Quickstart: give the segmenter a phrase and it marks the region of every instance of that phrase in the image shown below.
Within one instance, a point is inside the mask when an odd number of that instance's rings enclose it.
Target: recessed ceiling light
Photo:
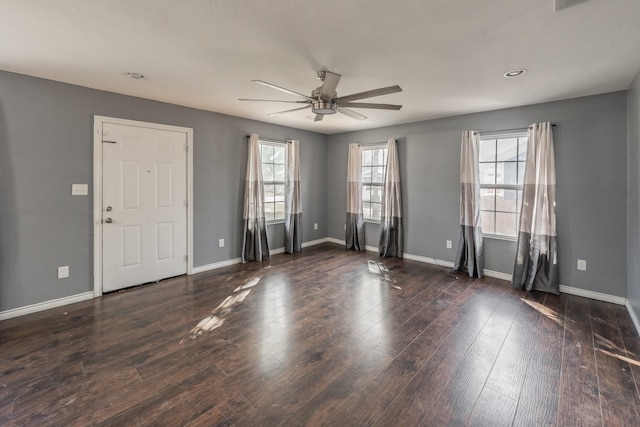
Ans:
[[[511,70],[504,73],[504,77],[507,78],[512,78],[521,76],[526,73],[527,70],[525,69],[513,69],[515,70]]]
[[[135,80],[142,80],[146,79],[146,76],[143,74],[135,72],[124,72],[123,74],[128,77]]]

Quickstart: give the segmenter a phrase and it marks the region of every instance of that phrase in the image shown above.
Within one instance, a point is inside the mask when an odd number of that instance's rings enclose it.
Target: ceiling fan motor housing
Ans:
[[[336,103],[332,102],[327,102],[320,100],[314,100],[311,104],[312,112],[316,114],[323,114],[323,115],[336,113],[338,107]]]

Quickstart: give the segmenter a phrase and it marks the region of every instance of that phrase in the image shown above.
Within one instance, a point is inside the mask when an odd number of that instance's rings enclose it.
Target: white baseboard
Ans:
[[[324,243],[330,242],[330,239],[328,238],[321,238],[323,239],[311,240],[313,241],[303,242],[302,244],[302,248],[306,248],[307,247],[316,245]]]
[[[193,273],[191,274],[196,274],[217,269],[220,268],[238,264],[242,262],[242,258],[237,258],[233,259],[227,260],[196,267],[193,268]],[[319,239],[302,243],[302,248],[303,248],[328,242],[330,240],[327,238],[322,238],[324,239]],[[271,249],[270,251],[270,255],[284,254],[286,248],[282,247],[281,248]]]
[[[573,287],[564,285],[560,285],[560,292],[569,294],[588,298],[596,300],[620,305],[627,305],[627,298],[602,293]]]
[[[88,300],[94,298],[94,292],[88,292],[79,294],[43,302],[21,307],[0,312],[0,320],[4,320],[38,312],[66,305]]]
[[[332,243],[338,244],[344,246],[346,241],[338,239],[329,237],[325,239],[327,240],[325,241]]]
[[[626,303],[626,307],[628,312],[635,327],[637,333],[640,335],[640,323],[629,301],[627,299]]]
[[[193,274],[201,273],[204,272],[224,267],[233,265],[238,264],[242,262],[242,257],[233,259],[222,261],[201,266],[195,267],[193,269]]]

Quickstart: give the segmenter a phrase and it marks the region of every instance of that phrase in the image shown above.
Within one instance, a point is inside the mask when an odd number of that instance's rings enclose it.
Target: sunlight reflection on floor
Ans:
[[[190,330],[189,338],[194,339],[203,334],[203,332],[209,332],[218,328],[224,324],[226,318],[221,318],[220,316],[228,314],[232,311],[233,306],[244,301],[251,291],[251,287],[257,285],[261,278],[259,277],[254,277],[249,279],[246,283],[238,287],[234,290],[234,294],[229,296],[213,310],[211,314],[203,319],[194,327]]]

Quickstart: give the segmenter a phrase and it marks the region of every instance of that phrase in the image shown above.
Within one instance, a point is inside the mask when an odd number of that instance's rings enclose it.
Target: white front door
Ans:
[[[102,291],[107,292],[187,273],[187,135],[183,132],[159,129],[151,127],[104,122],[102,131]]]

